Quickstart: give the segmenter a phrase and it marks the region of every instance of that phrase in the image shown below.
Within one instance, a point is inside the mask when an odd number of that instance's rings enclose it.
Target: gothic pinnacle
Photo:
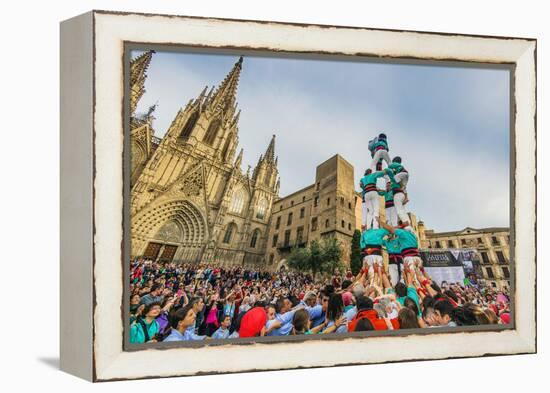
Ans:
[[[273,163],[274,163],[275,159],[275,135],[274,133],[267,149],[265,154],[265,158],[268,162]]]
[[[203,101],[202,100],[206,95],[207,89],[208,91],[208,87],[207,84],[201,92],[199,96],[199,101]]]
[[[207,95],[205,103],[208,103],[210,101],[215,88],[215,86],[212,86]]]
[[[240,108],[237,113],[233,119],[233,124],[237,124],[239,120],[241,112]]]
[[[238,168],[240,168],[240,167],[242,163],[244,149],[242,148],[241,148],[239,153],[236,159],[235,164],[234,166]]]

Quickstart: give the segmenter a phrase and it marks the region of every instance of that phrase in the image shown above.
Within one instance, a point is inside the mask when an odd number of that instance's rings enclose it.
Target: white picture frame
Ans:
[[[536,351],[536,39],[489,37],[347,27],[290,24],[269,22],[93,11],[61,23],[61,362],[62,370],[91,381],[100,381],[328,366],[527,353]],[[124,350],[123,291],[124,219],[123,215],[124,97],[123,72],[125,43],[237,49],[368,57],[384,60],[398,59],[506,64],[513,66],[513,89],[514,109],[511,146],[513,167],[512,192],[512,234],[514,265],[514,328],[498,331],[474,331],[363,337],[349,337],[341,339],[223,345],[179,348]]]

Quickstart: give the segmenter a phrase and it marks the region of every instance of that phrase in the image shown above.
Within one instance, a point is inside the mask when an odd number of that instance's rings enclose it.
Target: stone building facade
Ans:
[[[511,275],[510,264],[510,233],[509,228],[502,227],[498,227],[478,229],[468,227],[460,231],[446,232],[436,232],[426,229],[423,222],[418,221],[419,237],[421,248],[428,249],[454,249],[467,248],[476,250],[479,257],[480,268],[483,276],[482,278],[488,286],[497,289],[501,289],[510,288],[510,279]]]
[[[267,268],[272,269],[278,269],[285,264],[286,258],[293,247],[302,247],[309,245],[311,241],[332,237],[336,238],[340,243],[343,251],[342,262],[349,265],[351,241],[354,231],[360,227],[361,206],[360,195],[355,191],[354,182],[354,167],[340,155],[336,155],[317,166],[314,183],[308,186],[274,202],[266,254]]]
[[[237,155],[240,111],[237,111],[236,98],[238,83],[243,64],[243,57],[239,59],[226,77],[216,89],[205,87],[198,97],[189,101],[176,115],[163,138],[156,138],[151,125],[153,108],[148,114],[139,116],[134,113],[137,101],[143,94],[147,69],[154,53],[147,52],[131,62],[131,154],[131,191],[130,206],[131,228],[131,258],[144,257],[158,261],[193,262],[214,262],[218,265],[260,266],[265,263],[267,236],[273,204],[279,192],[279,183],[274,135],[252,171],[242,172],[243,149]]]

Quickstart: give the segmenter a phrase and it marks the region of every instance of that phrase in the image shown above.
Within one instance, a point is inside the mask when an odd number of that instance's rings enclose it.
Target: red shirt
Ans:
[[[259,334],[266,323],[267,317],[265,309],[262,307],[255,307],[244,314],[241,321],[239,332],[239,337],[253,337],[259,335]]]
[[[348,324],[348,331],[355,331],[356,325],[359,320],[365,318],[369,320],[373,326],[375,330],[389,330],[385,320],[378,317],[377,311],[373,310],[363,310],[358,313]],[[399,322],[397,318],[395,318],[390,320],[391,323],[394,329],[399,329]]]

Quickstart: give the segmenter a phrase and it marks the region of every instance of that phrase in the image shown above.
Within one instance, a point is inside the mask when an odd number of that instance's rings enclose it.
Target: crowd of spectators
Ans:
[[[458,283],[434,283],[422,267],[410,266],[403,269],[401,280],[392,286],[386,270],[376,266],[361,270],[355,277],[349,270],[329,277],[315,278],[309,274],[289,271],[271,272],[245,269],[240,267],[222,268],[211,265],[161,264],[137,258],[131,263],[130,280],[130,342],[135,343],[220,339],[244,337],[325,334],[337,334],[360,331],[451,327],[510,323],[510,307],[509,294],[488,288],[481,288],[469,281]]]

